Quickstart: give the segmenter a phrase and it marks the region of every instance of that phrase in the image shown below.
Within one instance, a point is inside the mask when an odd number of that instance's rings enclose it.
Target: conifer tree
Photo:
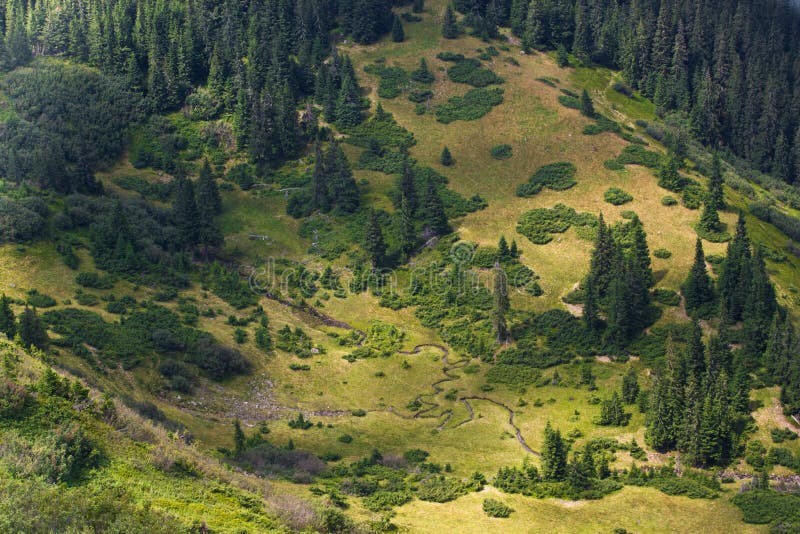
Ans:
[[[718,154],[715,152],[713,156],[711,174],[709,181],[709,198],[708,202],[714,209],[719,210],[724,209],[724,205],[723,186],[724,182],[721,161]]]
[[[747,233],[744,216],[740,213],[734,238],[728,246],[726,257],[718,282],[718,286],[725,314],[725,319],[729,322],[735,322],[741,320],[749,290],[750,278],[749,274],[751,253],[749,240]]]
[[[647,237],[642,223],[638,216],[634,215],[630,223],[634,239],[631,251],[631,257],[636,276],[640,281],[645,290],[644,293],[644,300],[647,301],[647,288],[654,286],[654,277],[652,271],[651,261],[649,249],[647,242]]]
[[[623,378],[622,389],[622,400],[628,404],[634,404],[639,396],[640,390],[637,373],[633,367],[630,367]]]
[[[671,387],[669,378],[661,371],[656,371],[647,407],[645,440],[653,448],[662,452],[670,449],[674,444],[672,433],[673,420],[671,403],[669,398]]]
[[[237,418],[234,422],[234,456],[238,457],[244,452],[246,439],[239,420]]]
[[[693,314],[699,312],[707,311],[708,307],[714,300],[713,283],[708,275],[702,242],[699,238],[696,241],[696,246],[694,262],[686,280],[682,287],[682,293],[685,300],[686,309],[689,314]]]
[[[203,256],[206,262],[209,258],[209,249],[220,245],[224,240],[222,233],[216,224],[214,218],[221,210],[221,201],[218,190],[206,161],[197,183],[197,196],[196,200],[197,210],[197,242],[203,249]]]
[[[193,183],[184,176],[180,175],[176,178],[176,189],[172,212],[174,222],[179,234],[181,241],[185,247],[191,247],[198,243],[198,213]]]
[[[417,236],[414,221],[414,215],[407,197],[401,193],[400,218],[400,249],[404,260],[407,261],[416,248]]]
[[[766,348],[767,336],[772,319],[777,309],[774,287],[770,281],[766,269],[761,248],[757,248],[750,261],[750,281],[742,315],[743,321],[743,351],[749,355],[753,366],[761,357]]]
[[[705,347],[702,340],[702,330],[698,321],[694,320],[692,323],[692,330],[686,359],[687,375],[696,377],[699,385],[706,375],[706,366]]]
[[[402,173],[400,179],[399,187],[401,196],[405,198],[408,204],[409,211],[413,216],[417,211],[419,206],[418,197],[413,170],[408,158],[405,158],[403,164]]]
[[[417,69],[413,71],[410,76],[412,80],[422,83],[432,83],[435,79],[434,75],[429,69],[425,58],[422,58]]]
[[[424,10],[424,0],[413,0],[412,7],[412,12],[415,13],[422,13]]]
[[[544,441],[541,454],[542,470],[542,476],[545,481],[561,481],[566,478],[567,466],[567,458],[568,450],[559,430],[553,430],[548,420],[544,432]]]
[[[16,333],[16,320],[15,315],[10,305],[11,301],[4,293],[0,299],[0,331],[6,335],[8,339],[13,339]]]
[[[355,80],[354,76],[347,74],[349,70],[345,70],[342,77],[342,84],[336,102],[336,124],[340,127],[346,129],[357,125],[362,122],[361,102],[361,98],[358,92],[359,89]]]
[[[392,40],[397,43],[402,43],[405,39],[405,35],[402,23],[399,17],[395,15],[393,18],[393,22],[391,32],[392,36]]]
[[[452,7],[449,4],[446,8],[443,18],[442,32],[442,36],[447,39],[453,39],[457,38],[459,32],[455,14]]]
[[[590,118],[596,118],[596,113],[594,107],[593,102],[589,94],[585,88],[582,92],[580,100],[580,110],[583,115]]]
[[[313,208],[319,210],[324,213],[330,210],[331,206],[329,195],[329,182],[326,170],[326,164],[320,141],[318,139],[315,145],[315,164],[312,175],[312,190],[311,192]]]
[[[720,227],[721,223],[717,210],[709,198],[705,205],[698,225],[698,229],[706,233],[712,234],[718,232]]]
[[[683,182],[678,170],[679,168],[679,160],[675,154],[672,154],[664,159],[658,170],[658,186],[670,191],[677,192],[682,189]]]
[[[426,185],[422,208],[423,216],[423,227],[434,235],[444,235],[450,232],[451,230],[438,189],[432,179],[428,179]]]
[[[354,213],[360,205],[360,194],[347,158],[338,143],[334,140],[330,144],[324,160],[324,170],[328,185],[328,197],[331,204],[339,213]]]
[[[508,341],[508,329],[506,321],[506,314],[510,307],[508,291],[508,286],[506,274],[500,267],[499,263],[496,263],[494,269],[494,296],[493,319],[493,327],[497,343],[504,343]]]
[[[446,167],[452,166],[454,163],[451,153],[446,145],[441,153],[440,162],[441,164]]]
[[[519,251],[518,246],[515,240],[512,239],[512,240],[509,251],[510,256],[515,259],[519,258],[520,254]]]
[[[364,247],[369,256],[373,269],[379,268],[383,265],[387,248],[377,213],[373,208],[370,212],[366,228]]]
[[[213,176],[209,162],[205,159],[200,171],[197,182],[197,188],[198,202],[201,196],[208,202],[208,206],[215,215],[222,213],[222,203],[219,190]]]
[[[507,241],[504,235],[501,236],[498,242],[498,257],[499,261],[506,261],[512,257]]]
[[[22,344],[25,348],[29,349],[34,346],[41,349],[45,349],[49,342],[47,331],[39,316],[35,309],[27,306],[19,319],[18,333]]]

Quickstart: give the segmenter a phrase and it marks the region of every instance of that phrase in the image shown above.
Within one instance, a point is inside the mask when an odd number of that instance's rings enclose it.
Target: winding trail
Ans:
[[[436,427],[437,432],[443,430],[453,417],[453,409],[447,409],[438,414],[431,413],[441,406],[435,401],[435,397],[444,391],[443,384],[461,379],[451,372],[469,365],[470,358],[463,358],[455,362],[449,362],[450,351],[445,345],[431,343],[418,345],[409,351],[398,350],[397,355],[417,355],[429,348],[437,349],[443,353],[442,361],[445,365],[442,369],[444,377],[432,383],[432,392],[417,395],[414,401],[425,406],[410,417],[398,412],[394,406],[368,411],[390,413],[400,418],[408,420],[419,419],[442,419]],[[259,294],[267,299],[306,315],[326,326],[339,328],[357,333],[360,339],[355,346],[362,346],[366,339],[366,333],[345,322],[338,320],[310,306],[300,306],[290,301],[262,289]],[[458,399],[464,403],[470,418],[460,422],[452,428],[456,429],[475,420],[474,410],[469,401],[478,400],[491,403],[507,411],[509,415],[508,424],[514,429],[517,440],[526,452],[536,455],[541,455],[529,447],[522,434],[521,430],[514,421],[516,415],[513,409],[501,402],[482,396],[465,396]],[[307,415],[338,417],[350,414],[349,410],[306,411]],[[289,407],[275,406],[278,411],[297,412]],[[245,274],[241,270],[237,265],[238,273]],[[247,273],[248,279],[253,273]]]

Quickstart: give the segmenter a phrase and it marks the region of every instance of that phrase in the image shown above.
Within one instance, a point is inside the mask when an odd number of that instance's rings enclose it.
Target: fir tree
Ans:
[[[8,339],[13,339],[16,333],[16,320],[15,315],[10,305],[11,301],[4,293],[0,299],[0,331],[6,335]]]
[[[498,242],[498,258],[500,262],[509,260],[512,256],[506,239],[502,234]]]
[[[556,53],[556,61],[559,68],[564,68],[569,66],[569,56],[566,47],[560,44],[557,48]]]
[[[735,322],[741,320],[750,283],[750,276],[749,272],[751,255],[750,242],[747,233],[744,216],[740,213],[734,238],[728,246],[726,257],[718,282],[718,286],[727,322]]]
[[[714,209],[719,210],[725,209],[724,208],[723,186],[724,182],[722,170],[721,161],[718,154],[714,152],[711,174],[709,181],[709,198],[708,202]]]
[[[702,330],[698,321],[694,320],[692,323],[692,328],[691,337],[689,343],[688,352],[686,356],[687,375],[696,377],[698,384],[703,380],[706,374],[706,364],[705,347],[702,340]]]
[[[585,88],[582,92],[580,100],[580,110],[583,115],[590,118],[596,118],[596,113],[594,107],[593,102],[589,94]]]
[[[234,422],[234,456],[238,457],[244,452],[246,439],[239,420],[237,418]]]
[[[344,75],[349,71],[345,71],[343,75],[341,88],[336,103],[336,124],[343,129],[353,127],[361,123],[363,119],[361,109],[361,98],[358,92],[359,90],[355,78],[351,75]]]
[[[430,71],[427,64],[425,58],[421,58],[418,68],[412,72],[410,76],[412,80],[422,83],[432,83],[435,79],[434,75]]]
[[[422,13],[424,10],[424,0],[413,0],[412,7],[412,12],[415,13]]]
[[[27,306],[19,319],[18,333],[20,337],[21,344],[28,349],[34,346],[41,349],[45,349],[49,342],[47,331],[38,314],[35,308],[31,308]]]
[[[679,173],[679,160],[675,154],[672,154],[665,158],[658,170],[658,186],[673,192],[678,192],[682,189],[683,181]]]
[[[407,197],[401,193],[400,218],[400,247],[403,258],[406,262],[408,260],[416,248],[417,236],[414,221],[414,215]]]
[[[446,8],[443,18],[442,32],[442,36],[447,39],[454,39],[458,37],[459,32],[455,14],[451,6],[449,4]]]
[[[721,225],[721,222],[717,211],[710,199],[706,203],[697,228],[702,232],[709,234],[713,234],[718,232]]]
[[[366,228],[364,247],[369,255],[373,270],[379,268],[383,265],[387,248],[377,213],[373,208],[370,212]]]
[[[709,306],[714,300],[713,283],[708,275],[702,242],[699,238],[696,241],[696,246],[694,262],[687,278],[682,287],[682,293],[685,300],[686,311],[690,314],[707,311]]]
[[[544,441],[541,454],[542,470],[542,476],[545,481],[561,481],[565,479],[567,472],[567,459],[568,449],[563,439],[559,430],[553,430],[548,420],[544,432]]]
[[[399,17],[393,16],[393,22],[391,32],[392,36],[392,40],[397,43],[402,43],[405,39],[405,35],[402,23]]]
[[[623,378],[622,389],[622,400],[627,404],[634,404],[639,396],[640,390],[637,373],[633,367],[630,367]]]
[[[500,267],[498,262],[494,269],[494,296],[493,319],[493,327],[496,339],[498,343],[504,343],[508,341],[508,328],[506,322],[506,314],[510,307],[508,291],[508,286],[506,274]]]
[[[312,175],[312,184],[311,188],[312,204],[313,208],[319,210],[324,213],[330,210],[331,206],[329,195],[329,181],[325,166],[325,160],[322,149],[321,144],[318,139],[315,145],[315,164]]]
[[[440,161],[441,164],[446,167],[453,166],[454,162],[452,155],[447,146],[445,146],[441,154]]]
[[[671,383],[662,371],[656,372],[647,407],[645,441],[653,448],[659,451],[666,451],[673,447],[674,443],[672,436],[673,419],[670,398]]]
[[[220,245],[224,240],[222,233],[214,221],[215,215],[221,211],[221,201],[218,189],[211,175],[207,160],[198,178],[196,203],[197,209],[197,242],[203,249],[203,257],[206,262],[209,258],[209,249]]]
[[[428,179],[426,185],[422,208],[423,214],[423,225],[425,229],[434,235],[444,235],[450,232],[451,230],[438,189],[432,179]]]
[[[213,176],[209,162],[206,158],[200,171],[197,182],[197,189],[198,201],[201,196],[205,198],[214,214],[217,215],[222,212],[222,203],[219,190]]]
[[[512,239],[512,240],[509,251],[510,256],[515,259],[519,258],[520,254],[516,241]]]
[[[749,355],[752,367],[756,366],[766,348],[767,336],[772,319],[777,309],[775,291],[767,273],[762,250],[758,247],[750,262],[749,274],[750,281],[742,315],[743,321],[743,335],[742,339],[744,352]]]
[[[600,418],[597,420],[597,424],[605,426],[626,426],[629,417],[625,414],[620,397],[617,391],[614,390],[610,399],[602,401]]]
[[[185,247],[193,247],[198,241],[198,213],[193,182],[180,174],[176,179],[175,198],[172,209],[172,216],[179,234],[181,241]]]
[[[408,158],[405,158],[403,164],[402,173],[400,178],[399,189],[402,197],[405,198],[408,204],[408,209],[412,216],[417,212],[419,205],[413,170]]]
[[[338,143],[334,140],[330,145],[324,159],[324,170],[328,185],[328,197],[332,206],[340,213],[354,213],[360,205],[360,194],[347,158]]]

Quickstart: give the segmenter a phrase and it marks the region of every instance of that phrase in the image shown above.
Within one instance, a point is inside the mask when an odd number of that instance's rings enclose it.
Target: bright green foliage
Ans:
[[[553,209],[538,208],[525,213],[520,219],[517,226],[517,231],[528,238],[533,243],[542,245],[550,242],[553,238],[551,234],[566,232],[571,226],[584,227],[597,227],[597,220],[590,214],[578,213],[573,209],[558,203]]]
[[[541,452],[542,472],[542,478],[547,481],[561,481],[565,479],[567,474],[567,461],[568,447],[564,441],[559,430],[554,430],[548,421],[544,431],[544,441]]]
[[[614,187],[609,189],[604,193],[604,197],[605,201],[616,206],[624,204],[633,200],[633,196],[623,190],[619,188]]]
[[[499,88],[478,88],[470,90],[462,96],[456,96],[452,97],[445,103],[439,105],[436,109],[436,116],[438,121],[447,124],[460,120],[465,121],[470,121],[479,119],[489,113],[493,107],[497,106],[503,102],[503,90]]]
[[[497,518],[508,518],[514,510],[500,501],[488,498],[483,501],[482,507],[485,514],[490,517]]]

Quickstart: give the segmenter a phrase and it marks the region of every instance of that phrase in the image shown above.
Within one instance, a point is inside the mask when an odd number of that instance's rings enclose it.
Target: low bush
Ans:
[[[395,98],[401,94],[405,86],[409,81],[409,76],[407,72],[400,67],[394,66],[389,67],[381,65],[374,64],[365,66],[364,71],[370,74],[377,76],[380,80],[377,92],[381,98],[391,99]]]
[[[503,144],[495,146],[491,149],[491,156],[495,159],[501,160],[504,159],[508,159],[512,157],[512,149],[511,145],[507,144]]]
[[[37,308],[47,308],[55,306],[57,303],[55,299],[48,295],[39,292],[35,289],[31,289],[27,294],[26,302],[30,305]]]
[[[632,164],[637,165],[641,165],[653,169],[658,168],[661,162],[661,156],[659,153],[645,149],[641,145],[633,144],[625,147],[622,152],[617,158],[617,162],[624,165]]]
[[[658,288],[653,291],[653,297],[654,301],[664,305],[669,306],[676,307],[680,305],[681,301],[680,295],[674,291],[666,289]]]
[[[504,83],[503,79],[490,70],[482,67],[479,60],[471,58],[466,58],[455,62],[455,64],[447,69],[449,79],[454,82],[467,84],[478,88],[482,88],[490,85]]]
[[[451,501],[466,494],[467,490],[463,482],[455,479],[443,476],[435,476],[421,482],[417,490],[417,497],[421,500],[431,502],[442,503]]]
[[[559,103],[568,108],[578,110],[581,108],[580,100],[576,97],[568,95],[560,95],[558,98]]]
[[[488,498],[483,501],[482,507],[485,514],[490,517],[497,518],[508,518],[514,511],[513,509],[501,502],[494,499]]]
[[[771,430],[770,432],[773,443],[781,443],[785,441],[793,441],[798,438],[798,434],[786,428],[776,429]]]
[[[538,208],[523,214],[517,226],[517,231],[528,238],[532,243],[542,245],[550,242],[553,238],[551,234],[566,232],[571,226],[586,227],[597,227],[598,221],[593,215],[585,213],[579,214],[573,209],[558,203],[553,209]]]
[[[517,195],[521,197],[528,197],[536,195],[545,187],[557,191],[563,191],[569,189],[578,183],[574,179],[577,172],[575,165],[569,162],[557,162],[549,164],[543,166],[532,175],[527,183],[520,185],[517,190]]]
[[[76,283],[81,286],[88,288],[99,289],[111,289],[114,285],[114,281],[112,277],[108,276],[103,276],[96,272],[81,272],[76,277]]]
[[[654,257],[661,259],[666,259],[671,258],[672,254],[669,250],[662,248],[658,248],[660,249],[656,249],[653,253]]]
[[[661,202],[662,205],[667,207],[674,206],[678,204],[678,201],[673,197],[669,195],[665,195],[667,196],[662,197]]]
[[[613,187],[604,192],[604,200],[609,203],[613,205],[617,206],[633,201],[633,196],[628,193],[620,188]]]
[[[438,121],[447,124],[460,120],[465,121],[477,120],[490,112],[493,107],[500,105],[503,101],[503,90],[498,88],[489,89],[483,88],[469,90],[465,95],[452,97],[445,103],[436,107],[436,116]]]

